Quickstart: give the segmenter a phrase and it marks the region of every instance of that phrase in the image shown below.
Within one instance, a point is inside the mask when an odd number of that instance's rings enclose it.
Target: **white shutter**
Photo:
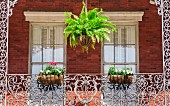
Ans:
[[[62,25],[58,25],[54,27],[54,31],[55,33],[54,32],[55,35],[54,40],[54,44],[63,44],[64,42],[64,26]]]
[[[40,26],[33,26],[32,29],[32,43],[35,44],[41,44],[42,42],[41,31]]]
[[[44,48],[46,48],[46,46],[48,42],[48,28],[47,27],[43,27],[42,30],[42,41],[43,39],[42,43]]]
[[[135,38],[136,31],[136,27],[134,26],[127,26],[125,27],[126,31],[126,36],[127,34],[126,39],[126,43],[129,44],[135,44],[136,42],[136,36]]]

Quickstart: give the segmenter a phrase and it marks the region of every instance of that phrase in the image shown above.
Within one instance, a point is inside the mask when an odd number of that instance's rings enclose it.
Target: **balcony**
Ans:
[[[170,89],[168,85],[169,83],[164,74],[144,74],[140,73],[142,74],[137,74],[133,75],[132,82],[131,84],[126,84],[110,83],[109,79],[108,79],[107,75],[97,74],[64,74],[64,83],[60,85],[56,84],[50,85],[42,85],[37,79],[37,75],[21,75],[7,74],[7,80],[6,84],[7,86],[4,90],[4,96],[1,92],[1,98],[0,104],[7,106],[170,106]],[[3,82],[1,79],[1,85]],[[2,90],[4,88],[0,88]]]

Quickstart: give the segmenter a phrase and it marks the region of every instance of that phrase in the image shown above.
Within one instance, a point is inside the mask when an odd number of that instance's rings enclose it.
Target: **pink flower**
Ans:
[[[50,65],[55,65],[53,66],[57,65],[57,62],[49,62]]]

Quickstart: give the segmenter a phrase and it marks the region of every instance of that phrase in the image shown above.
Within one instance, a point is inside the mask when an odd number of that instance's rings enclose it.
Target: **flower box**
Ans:
[[[133,76],[132,69],[130,68],[123,68],[122,70],[118,70],[114,68],[116,67],[110,67],[108,74],[108,78],[110,82],[110,83],[119,84],[131,84],[132,82]]]
[[[133,76],[129,76],[115,75],[109,75],[108,78],[111,83],[118,84],[131,84],[132,82]]]
[[[40,84],[44,86],[55,85],[53,84],[59,85],[63,84],[64,80],[63,75],[58,76],[56,75],[46,75],[48,76],[44,75],[38,75],[37,78],[37,82],[38,80]]]
[[[58,62],[49,62],[49,64],[44,70],[40,70],[40,73],[37,77],[37,79],[38,83],[44,86],[52,85],[56,84],[59,85],[63,84],[63,79],[64,81],[63,75],[65,72],[66,71],[65,68],[60,68],[56,67],[57,63]]]

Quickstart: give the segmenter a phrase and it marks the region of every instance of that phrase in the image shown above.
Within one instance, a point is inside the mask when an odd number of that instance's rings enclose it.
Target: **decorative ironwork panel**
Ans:
[[[157,105],[162,106],[164,105],[164,101],[163,88],[164,87],[163,82],[163,75],[161,74],[154,74],[156,75],[150,74],[143,74],[138,75],[134,75],[133,78],[133,79],[131,84],[115,84],[109,83],[109,82],[106,77],[104,78],[106,82],[101,86],[105,86],[104,87],[104,89],[102,89],[103,87],[101,89],[103,96],[103,103],[107,104],[106,106],[144,106],[152,106]],[[160,99],[159,97],[161,96],[162,98]]]
[[[6,0],[1,0],[0,7],[0,104],[2,105],[4,105],[4,103],[2,104],[2,102],[5,98],[6,86],[6,82],[7,66],[7,58],[8,52],[7,54],[8,46],[7,42],[8,40],[8,1]]]
[[[165,88],[166,96],[167,96],[166,105],[169,106],[170,104],[170,93],[169,95],[170,89],[170,0],[164,0],[162,1],[163,15],[162,13],[163,17],[163,24],[162,22],[163,26],[163,42],[164,58],[164,67],[165,71],[164,69],[165,77],[165,86],[166,84]]]
[[[60,85],[56,84],[50,85],[44,85],[40,83],[37,79],[37,75],[8,75],[7,91],[6,102],[7,102],[6,106],[79,106],[83,105],[88,106],[165,106],[165,100],[164,85],[163,81],[164,75],[162,74],[144,74],[134,75],[132,79],[132,83],[126,84],[114,83],[110,83],[109,79],[105,75],[85,74],[75,74],[77,75],[69,74],[64,75],[64,84]]]
[[[64,84],[60,85],[56,84],[52,85],[42,85],[37,79],[37,75],[7,75],[8,55],[8,19],[12,14],[12,8],[17,2],[17,0],[1,0],[0,7],[0,31],[1,29],[0,36],[0,49],[1,47],[0,56],[0,105],[11,106],[26,106],[24,105],[33,106],[74,106],[78,105],[101,106],[161,106],[170,106],[170,93],[169,95],[170,89],[170,54],[169,56],[170,50],[170,0],[155,0],[156,4],[158,7],[158,14],[162,16],[162,26],[163,24],[162,30],[163,56],[164,74],[138,74],[133,76],[133,80],[131,84],[110,83],[109,79],[105,76],[101,75],[86,74],[82,75],[79,74],[75,75],[68,74],[64,76]]]
[[[164,68],[163,66],[165,77],[164,81],[165,85],[165,89],[164,87],[166,97],[165,104],[168,106],[170,105],[170,94],[169,96],[170,88],[170,0],[155,0],[156,4],[158,7],[158,11],[159,15],[162,15],[162,40],[163,56],[163,62]]]
[[[13,5],[16,4],[17,0],[1,0],[0,5],[0,103],[1,105],[5,105],[5,104],[1,102],[5,99],[6,93],[5,95],[6,91],[6,77],[7,73],[8,57],[8,20],[9,16],[13,15],[12,14],[12,9],[10,8],[15,6]]]
[[[8,75],[8,85],[6,101],[8,103],[5,105],[10,106],[64,106],[64,97],[65,99],[64,87],[63,85],[59,85],[55,84],[51,85],[44,85],[40,83],[38,79],[37,81],[37,75]],[[49,82],[51,81],[48,78]]]

